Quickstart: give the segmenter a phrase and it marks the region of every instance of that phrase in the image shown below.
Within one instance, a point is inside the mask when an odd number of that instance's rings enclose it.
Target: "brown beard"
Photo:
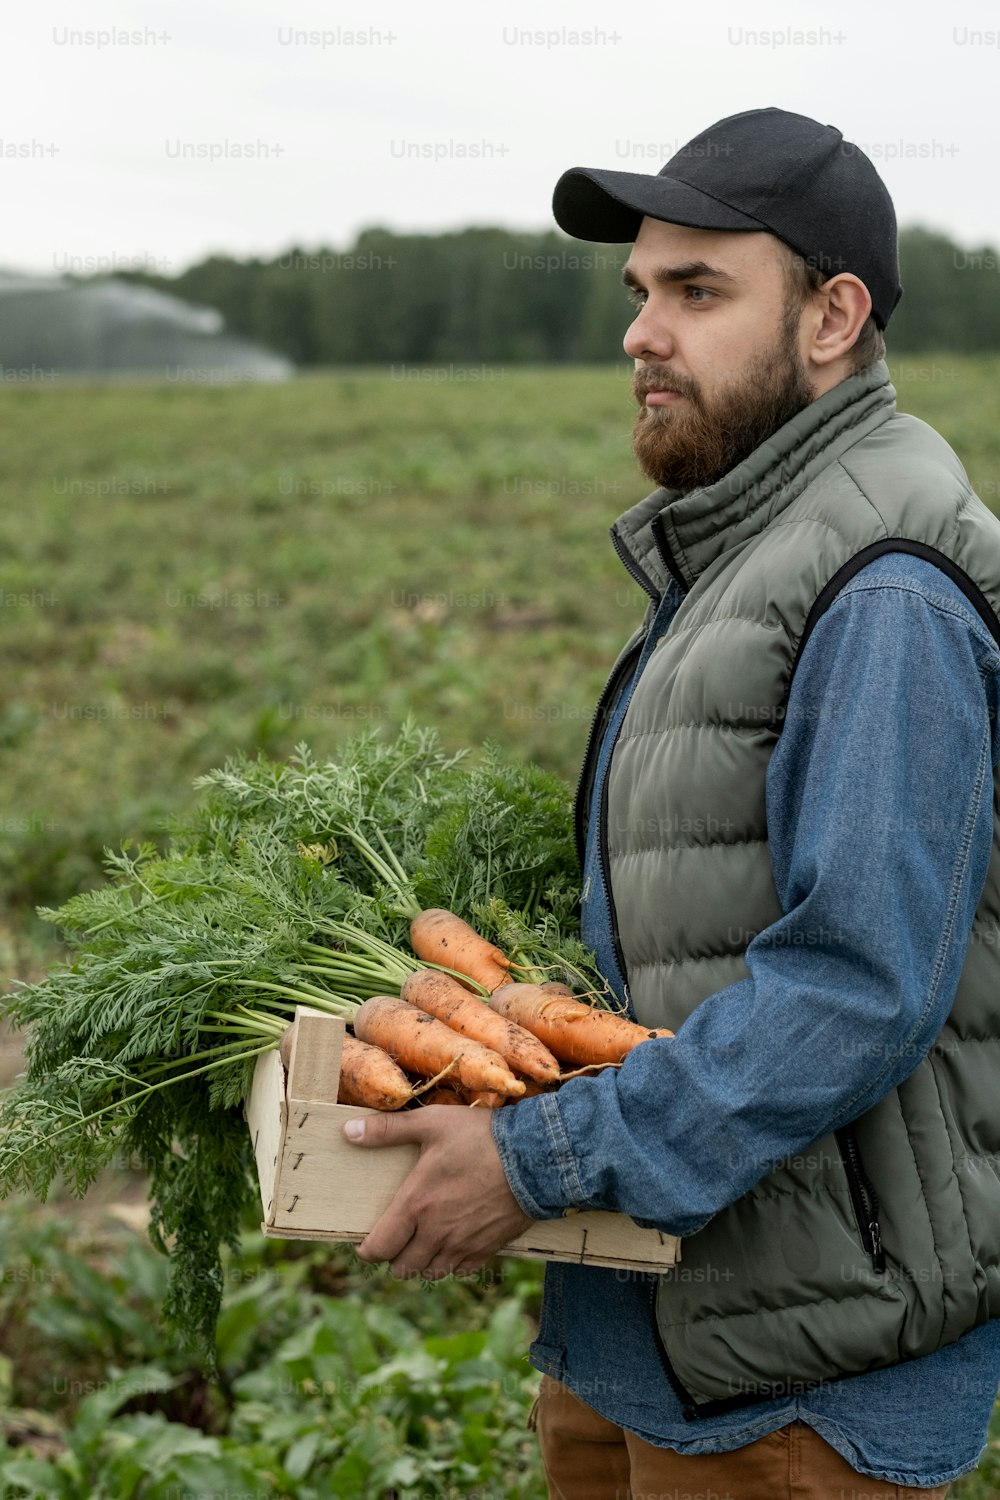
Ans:
[[[668,368],[646,365],[634,372],[632,392],[640,405],[633,432],[633,450],[644,474],[659,486],[685,492],[713,484],[730,471],[815,398],[798,353],[795,330],[787,313],[772,349],[755,355],[739,378],[708,399],[692,377],[671,373]],[[647,392],[656,389],[674,390],[687,399],[682,406],[645,407]]]

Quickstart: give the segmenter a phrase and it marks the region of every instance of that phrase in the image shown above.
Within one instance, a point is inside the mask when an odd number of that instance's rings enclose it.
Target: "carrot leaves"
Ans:
[[[284,763],[238,756],[200,778],[189,814],[174,823],[164,852],[149,844],[106,852],[107,884],[41,914],[65,936],[68,961],[5,999],[7,1021],[25,1032],[26,1073],[0,1102],[0,1193],[23,1190],[43,1198],[58,1176],[80,1195],[116,1157],[136,1162],[149,1176],[153,1239],[171,1258],[166,1316],[210,1364],[222,1285],[220,1246],[234,1244],[257,1191],[252,1152],[241,1109],[258,1055],[276,1046],[299,1002],[348,1018],[369,995],[398,992],[408,973],[420,966],[408,944],[409,919],[423,906],[447,907],[506,948],[515,961],[590,991],[600,984],[576,933],[577,878],[568,787],[546,771],[512,761],[492,743],[477,758],[444,752],[435,733],[407,721],[393,740],[368,731],[346,744],[336,760],[318,761],[304,744]]]

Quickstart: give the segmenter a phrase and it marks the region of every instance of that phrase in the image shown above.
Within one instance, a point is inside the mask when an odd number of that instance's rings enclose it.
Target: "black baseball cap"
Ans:
[[[678,150],[657,175],[573,167],[561,176],[554,191],[553,210],[558,226],[576,238],[605,242],[634,241],[644,216],[696,228],[770,232],[830,277],[844,270],[857,276],[869,290],[875,322],[884,329],[902,293],[899,277],[895,212],[889,193],[868,157],[832,126],[774,107],[740,113],[717,122]]]

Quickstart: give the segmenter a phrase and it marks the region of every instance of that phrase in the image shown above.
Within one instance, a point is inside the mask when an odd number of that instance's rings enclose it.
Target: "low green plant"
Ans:
[[[258,1500],[264,1497],[455,1500],[459,1498],[537,1500],[544,1492],[535,1442],[525,1423],[538,1380],[524,1357],[539,1290],[540,1266],[496,1261],[481,1276],[427,1288],[360,1267],[347,1249],[289,1248],[248,1232],[241,1256],[226,1257],[226,1292],[218,1328],[219,1376],[211,1383],[179,1354],[151,1314],[165,1282],[163,1259],[134,1235],[105,1227],[88,1235],[64,1218],[39,1219],[18,1206],[0,1228],[0,1250],[6,1270],[0,1302],[9,1350],[8,1387],[0,1409],[0,1485],[5,1495],[201,1500],[212,1493]]]

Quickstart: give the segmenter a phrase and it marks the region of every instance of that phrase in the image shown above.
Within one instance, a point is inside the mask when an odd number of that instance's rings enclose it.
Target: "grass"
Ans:
[[[574,776],[605,669],[642,612],[642,596],[613,555],[606,528],[647,489],[631,458],[627,368],[478,368],[478,377],[397,378],[393,369],[316,373],[276,387],[119,386],[6,387],[0,393],[5,439],[0,465],[0,638],[5,676],[0,716],[0,770],[5,790],[0,842],[0,982],[35,973],[54,957],[52,934],[32,916],[36,904],[53,905],[99,876],[102,846],[156,835],[188,796],[191,779],[239,747],[284,756],[302,738],[324,753],[363,724],[396,724],[411,710],[456,748],[493,737],[566,776]],[[995,507],[1000,489],[1000,433],[994,411],[1000,360],[940,357],[892,362],[901,408],[931,421],[955,446],[982,498]],[[966,1500],[999,1493],[985,1468],[954,1491]],[[0,1067],[17,1070],[17,1045],[0,1041]]]

